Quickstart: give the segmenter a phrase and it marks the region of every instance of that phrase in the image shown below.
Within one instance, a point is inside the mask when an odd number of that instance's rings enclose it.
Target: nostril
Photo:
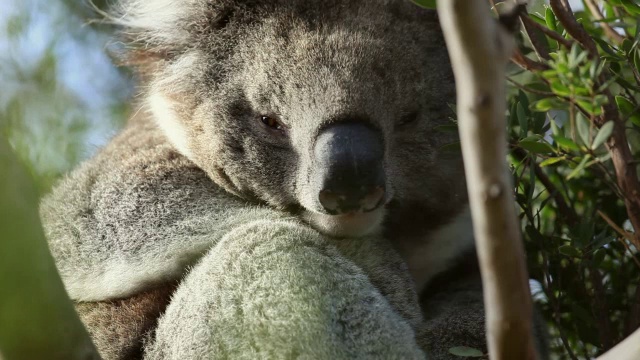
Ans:
[[[340,199],[340,195],[330,190],[322,190],[319,195],[319,200],[324,209],[331,214],[335,214],[338,212],[339,208]]]
[[[319,195],[319,200],[324,209],[331,214],[336,215],[351,212],[367,212],[372,211],[379,207],[382,204],[385,192],[383,187],[379,186],[376,186],[368,189],[362,189],[365,191],[344,192],[346,193],[332,191],[327,189],[321,191]]]

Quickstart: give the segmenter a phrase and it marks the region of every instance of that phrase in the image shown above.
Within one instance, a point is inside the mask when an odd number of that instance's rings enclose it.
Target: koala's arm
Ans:
[[[83,164],[61,181],[41,203],[41,216],[50,247],[66,288],[72,299],[80,301],[94,301],[126,297],[180,278],[187,267],[192,265],[224,234],[237,226],[259,219],[282,219],[285,215],[270,209],[253,206],[217,187],[201,170],[174,150],[152,122],[136,121],[115,138],[96,156]]]
[[[419,322],[419,310],[406,269],[388,244],[376,239],[330,240],[298,221],[257,221],[237,228],[226,235],[190,272],[182,282],[158,325],[154,338],[146,347],[144,359],[195,359],[214,358],[245,359],[283,358],[345,359],[349,358],[420,359],[425,355],[417,345],[411,322],[398,311],[397,306],[404,306],[404,310],[415,311],[415,320]]]

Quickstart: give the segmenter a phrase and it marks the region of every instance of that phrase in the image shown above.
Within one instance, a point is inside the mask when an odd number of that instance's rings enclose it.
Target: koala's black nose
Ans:
[[[352,212],[365,212],[374,210],[384,202],[385,188],[385,177],[383,165],[384,147],[381,134],[376,130],[362,123],[337,123],[326,128],[318,135],[314,147],[316,184],[319,184],[318,200],[324,209],[331,214],[342,214]]]

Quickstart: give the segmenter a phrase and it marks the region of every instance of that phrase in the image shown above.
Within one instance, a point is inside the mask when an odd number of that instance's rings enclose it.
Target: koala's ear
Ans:
[[[116,4],[113,10],[106,15],[108,22],[120,27],[120,48],[116,50],[116,56],[124,65],[133,66],[143,71],[151,65],[164,60],[171,60],[197,45],[205,35],[225,27],[234,13],[246,1],[230,0],[123,0]]]

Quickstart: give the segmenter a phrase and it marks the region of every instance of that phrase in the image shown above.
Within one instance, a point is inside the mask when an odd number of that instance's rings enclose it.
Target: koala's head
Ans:
[[[436,130],[452,114],[448,106],[454,99],[454,84],[443,40],[435,14],[402,0],[345,0],[341,1],[275,0],[133,0],[124,4],[119,22],[124,25],[128,59],[142,74],[144,95],[151,114],[177,149],[209,174],[214,181],[236,195],[299,213],[313,226],[326,233],[338,236],[359,236],[376,229],[385,216],[386,209],[414,204],[433,213],[455,207],[465,202],[460,155],[448,155],[440,149],[456,136]]]

